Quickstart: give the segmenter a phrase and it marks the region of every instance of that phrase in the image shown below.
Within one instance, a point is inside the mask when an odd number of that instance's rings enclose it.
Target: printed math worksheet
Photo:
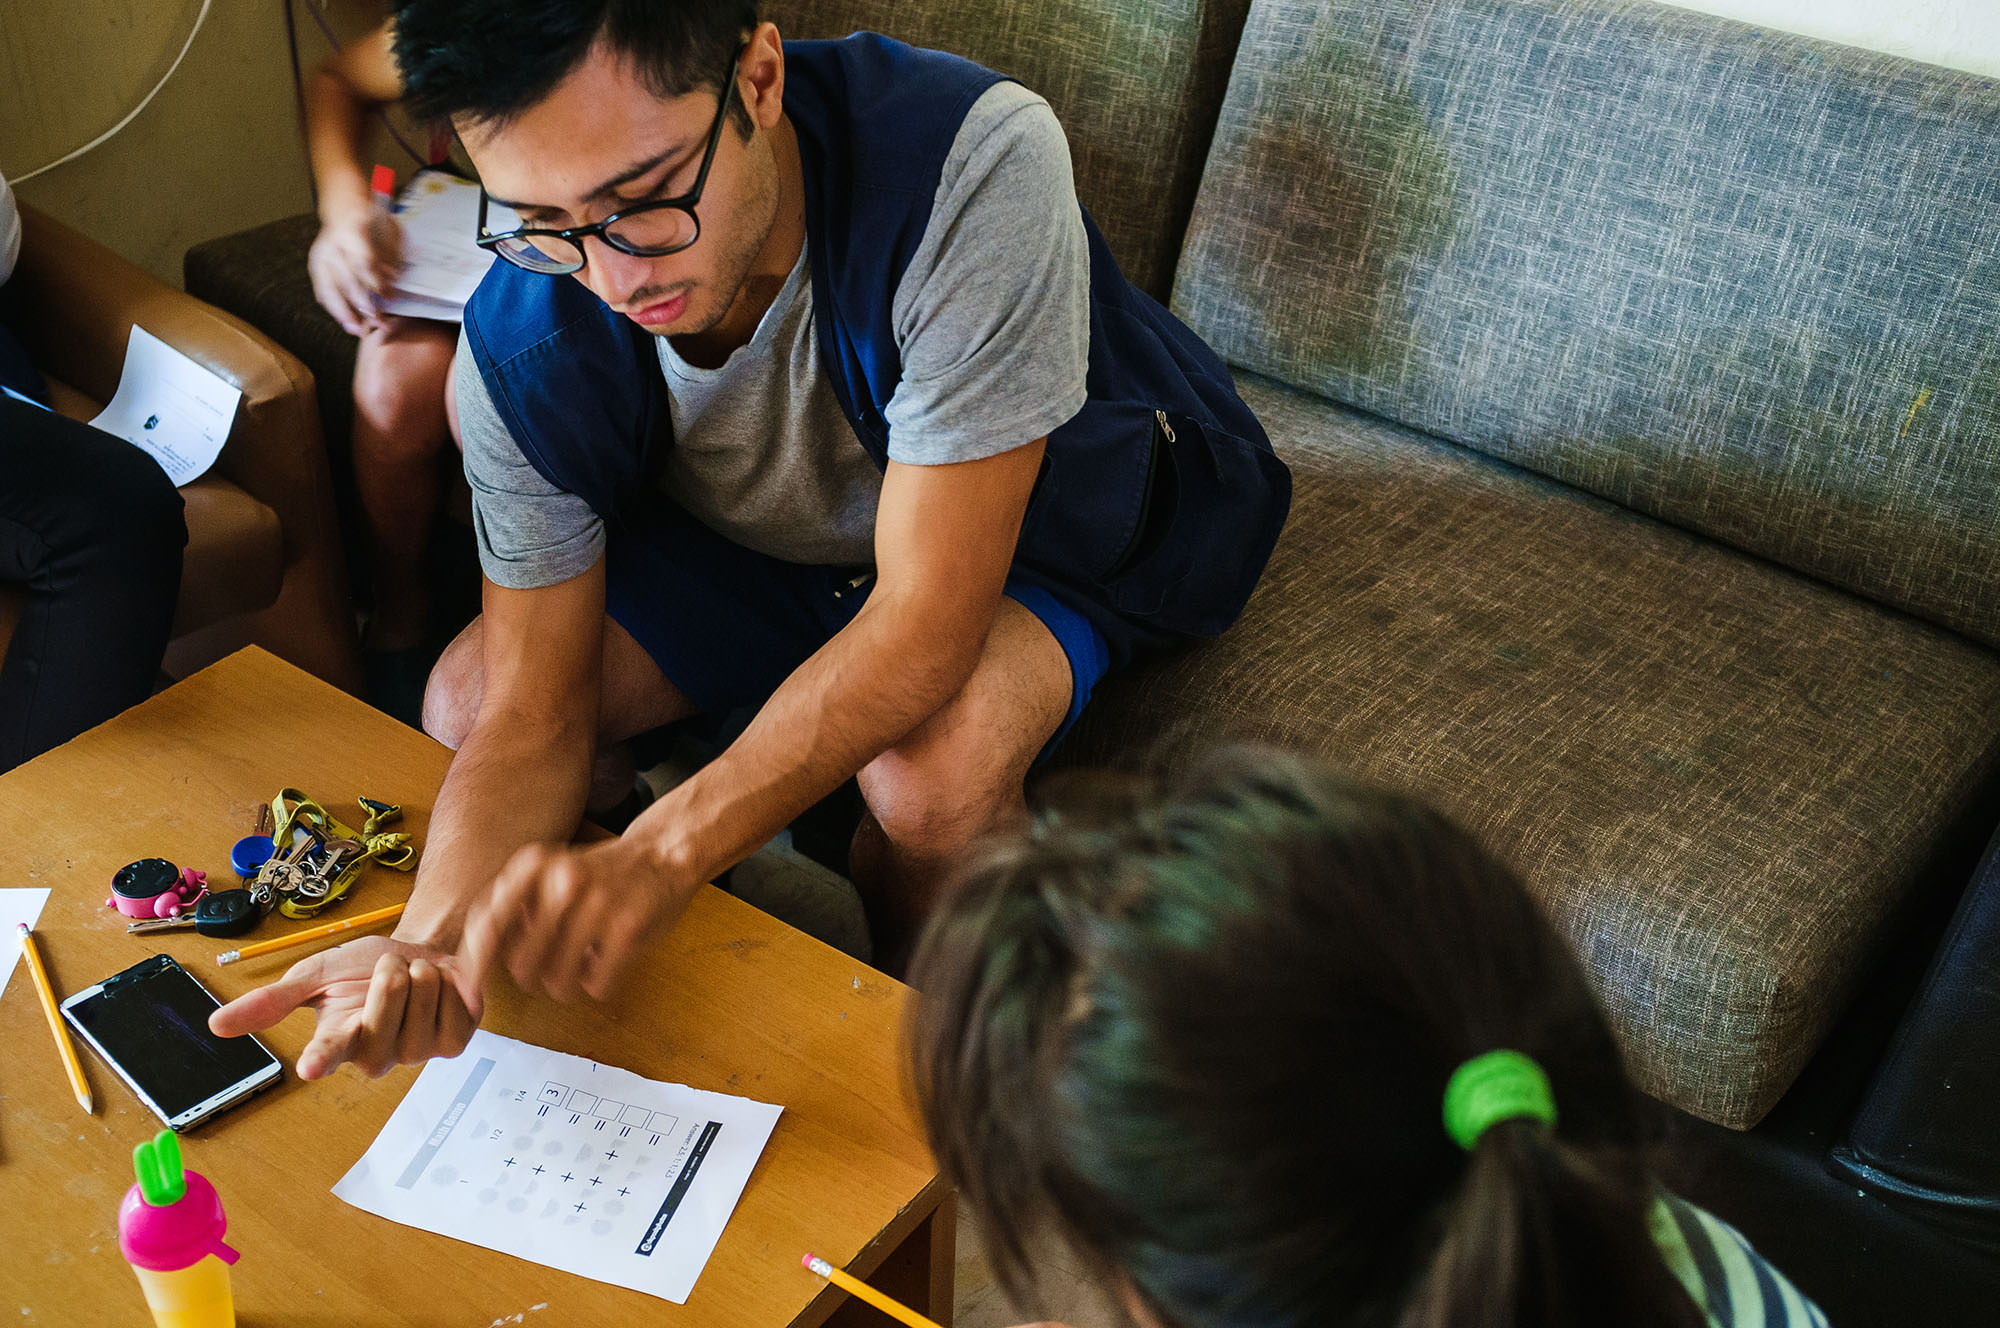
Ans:
[[[366,1155],[334,1186],[334,1195],[371,1213],[528,1260],[685,1304],[783,1110],[778,1106],[663,1082],[479,1030],[459,1057],[428,1062]]]

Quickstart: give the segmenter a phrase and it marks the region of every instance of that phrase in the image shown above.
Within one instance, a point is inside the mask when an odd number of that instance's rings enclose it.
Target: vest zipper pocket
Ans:
[[[1152,538],[1156,491],[1161,480],[1162,451],[1177,442],[1177,437],[1163,410],[1156,409],[1140,507],[1127,543],[1100,578],[1105,584],[1116,579],[1142,560],[1159,541]],[[1173,462],[1169,456],[1166,463],[1170,468]]]

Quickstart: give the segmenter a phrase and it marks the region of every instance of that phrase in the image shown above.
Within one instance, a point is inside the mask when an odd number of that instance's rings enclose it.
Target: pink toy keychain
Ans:
[[[176,1135],[162,1130],[155,1138],[134,1148],[134,1167],[139,1179],[120,1204],[118,1225],[120,1250],[137,1275],[158,1328],[235,1328],[230,1269],[240,1255],[223,1241],[228,1222],[215,1189],[199,1172],[185,1171]]]
[[[176,918],[183,910],[193,906],[207,891],[205,873],[192,868],[182,869],[162,858],[149,858],[133,862],[120,869],[111,880],[112,892],[105,902],[125,916],[140,919]]]

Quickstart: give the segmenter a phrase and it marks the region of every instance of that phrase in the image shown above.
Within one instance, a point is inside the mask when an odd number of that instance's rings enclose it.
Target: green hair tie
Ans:
[[[1547,1075],[1533,1059],[1515,1050],[1495,1050],[1467,1060],[1451,1075],[1444,1094],[1443,1114],[1446,1131],[1463,1150],[1472,1151],[1488,1128],[1501,1121],[1528,1117],[1553,1127],[1557,1118],[1553,1091]]]

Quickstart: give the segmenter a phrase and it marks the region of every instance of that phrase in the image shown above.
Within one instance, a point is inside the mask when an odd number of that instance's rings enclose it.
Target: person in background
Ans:
[[[455,323],[382,314],[377,301],[392,284],[399,265],[400,235],[396,221],[372,197],[370,164],[364,160],[363,129],[368,112],[401,99],[402,88],[391,48],[392,28],[386,24],[323,61],[307,84],[304,121],[322,228],[309,251],[308,265],[316,300],[359,341],[353,382],[354,418],[352,461],[366,534],[374,606],[362,639],[369,700],[410,723],[417,723],[433,649],[425,649],[430,609],[422,563],[445,481],[440,462],[453,438],[447,415],[447,387],[458,334]]]
[[[0,771],[6,771],[149,696],[169,638],[187,536],[180,496],[156,461],[127,442],[47,409],[47,386],[23,345],[0,324],[0,644]],[[0,177],[0,285],[11,277],[21,244],[21,221],[11,190]]]
[[[1049,1229],[1091,1264],[1140,1328],[1360,1328],[1554,1328],[1725,1325],[1822,1327],[1825,1317],[1723,1222],[1660,1189],[1645,1164],[1641,1107],[1580,968],[1513,875],[1443,817],[1414,800],[1351,783],[1298,758],[1244,750],[1209,760],[1181,785],[1087,815],[1052,815],[973,859],[941,901],[914,960],[916,1080],[935,1155],[975,1219],[1003,1284],[1020,1304],[1033,1295],[1028,1237]]]

